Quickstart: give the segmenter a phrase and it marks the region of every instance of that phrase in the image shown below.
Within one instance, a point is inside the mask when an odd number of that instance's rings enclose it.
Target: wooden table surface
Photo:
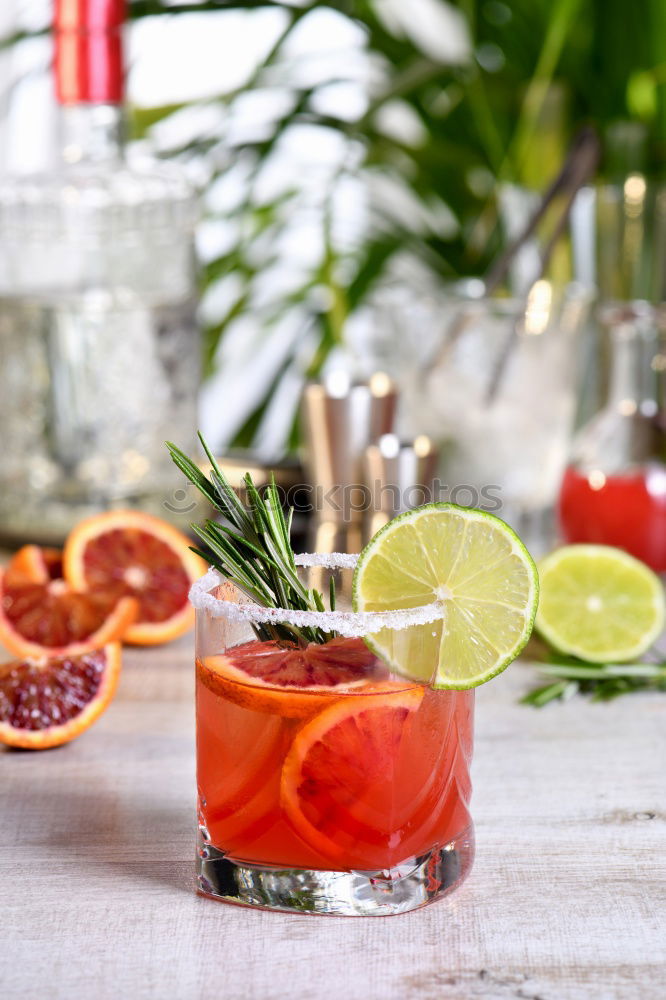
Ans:
[[[515,703],[536,679],[531,668],[518,664],[478,692],[473,810],[477,832],[477,858],[471,875],[459,892],[419,912],[390,918],[330,918],[255,912],[196,897],[193,884],[194,798],[192,639],[159,650],[127,651],[117,700],[94,728],[70,746],[47,752],[0,752],[0,997],[16,1000],[107,1000],[209,1000],[324,998],[352,1000],[476,1000],[480,998],[535,1000],[596,1000],[658,997],[666,995],[666,695],[638,695],[596,706],[580,698],[539,711]]]

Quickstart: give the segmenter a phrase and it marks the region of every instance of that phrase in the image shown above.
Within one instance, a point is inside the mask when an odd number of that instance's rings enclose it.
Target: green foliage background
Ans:
[[[288,324],[298,327],[291,351],[276,354],[274,370],[248,412],[239,414],[234,444],[251,445],[286,374],[317,375],[334,345],[343,343],[349,318],[362,306],[397,254],[413,254],[437,279],[482,272],[501,241],[496,194],[504,182],[542,189],[555,172],[571,135],[582,123],[593,122],[605,138],[617,123],[630,121],[641,140],[626,159],[659,174],[666,158],[666,2],[656,0],[564,0],[427,0],[431,8],[452,9],[470,43],[465,57],[452,63],[410,27],[409,17],[417,17],[420,6],[401,0],[405,18],[394,14],[401,5],[385,0],[332,0],[328,4],[269,0],[167,2],[132,0],[131,18],[174,17],[194,11],[209,11],[222,18],[232,9],[280,8],[284,27],[269,54],[240,88],[205,100],[230,114],[247,93],[281,87],[290,98],[268,134],[229,145],[221,134],[193,134],[184,147],[165,149],[166,155],[204,159],[210,187],[234,164],[244,164],[243,196],[232,209],[239,236],[225,252],[203,262],[203,286],[210,288],[233,273],[237,289],[224,311],[208,321],[205,362],[212,371],[228,331],[242,315],[256,312],[256,283],[275,262],[271,251],[299,200],[298,184],[270,201],[257,196],[257,181],[287,131],[302,124],[341,135],[354,153],[334,174],[320,198],[321,251],[297,284],[260,311],[262,337],[277,339]],[[328,7],[363,28],[365,53],[377,69],[365,111],[354,120],[319,111],[317,99],[321,84],[300,84],[288,51],[292,35],[315,8]],[[346,171],[371,185],[379,178],[398,186],[421,210],[410,220],[383,207],[372,209],[362,237],[351,246],[335,238],[335,200]],[[182,106],[131,109],[134,136],[147,136],[161,123],[188,110]],[[398,135],[382,125],[382,110],[397,104],[411,116],[411,134]],[[613,164],[617,143],[608,142],[604,170],[623,169]],[[343,60],[332,81],[349,79]],[[25,36],[17,35],[2,44],[16,44]]]

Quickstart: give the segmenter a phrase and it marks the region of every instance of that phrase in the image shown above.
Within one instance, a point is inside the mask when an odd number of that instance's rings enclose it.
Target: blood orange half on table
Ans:
[[[0,743],[26,749],[45,749],[61,745],[73,739],[91,726],[109,704],[116,690],[121,664],[121,646],[117,643],[111,643],[99,649],[76,656],[48,657],[15,660],[0,665]]]
[[[81,522],[69,535],[64,552],[64,574],[67,581],[76,588],[135,598],[139,605],[137,618],[125,634],[124,641],[141,645],[159,644],[180,636],[193,626],[194,612],[188,599],[190,585],[207,570],[204,561],[191,550],[188,538],[163,520],[139,511],[118,510],[96,515]]]
[[[76,591],[60,577],[60,555],[58,551],[31,545],[22,548],[13,557],[4,572],[0,572],[0,643],[15,655],[29,657],[80,655],[122,638],[137,614],[138,604],[132,597],[102,591],[95,593]]]

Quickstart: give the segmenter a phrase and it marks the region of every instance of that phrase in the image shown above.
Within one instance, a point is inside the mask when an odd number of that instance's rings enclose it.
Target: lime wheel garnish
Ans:
[[[225,654],[210,656],[198,663],[198,675],[201,682],[226,699],[255,711],[278,714],[287,717],[306,717],[320,710],[334,697],[383,681],[389,676],[387,666],[359,639],[338,638],[323,644],[310,643],[304,647],[275,641],[253,641],[228,649]]]
[[[180,636],[192,627],[195,613],[188,600],[190,586],[206,569],[203,560],[190,549],[190,541],[186,536],[161,519],[139,511],[118,510],[96,515],[83,521],[69,535],[64,552],[64,576],[75,589],[136,598],[139,606],[137,618],[124,636],[125,641],[142,645],[160,644]]]
[[[102,592],[78,592],[56,576],[60,569],[59,553],[55,550],[43,550],[36,546],[26,546],[15,554],[4,572],[0,574],[0,642],[15,655],[29,657],[80,655],[122,638],[137,614],[137,603],[133,598]]]
[[[34,659],[21,659],[0,664],[0,742],[10,746],[29,749],[46,749],[69,742],[91,726],[109,704],[115,692],[121,667],[121,649],[119,643],[110,643],[100,649],[74,656],[53,657],[47,656]]]
[[[442,620],[397,631],[389,627],[367,637],[366,641],[396,672],[439,688],[464,689],[479,686],[505,669],[523,649],[531,633],[538,603],[538,579],[535,564],[517,535],[500,519],[484,512],[447,503],[432,503],[397,516],[374,536],[359,557],[353,580],[353,604],[355,611],[392,611],[409,609],[439,601],[442,605]]]

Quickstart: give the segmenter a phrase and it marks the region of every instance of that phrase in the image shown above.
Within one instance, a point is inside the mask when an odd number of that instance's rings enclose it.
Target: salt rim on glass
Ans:
[[[214,617],[224,617],[235,622],[274,623],[286,622],[297,627],[318,627],[328,631],[335,631],[346,638],[361,638],[385,628],[400,630],[441,620],[445,617],[444,601],[438,601],[408,609],[389,611],[360,612],[348,611],[308,611],[278,608],[268,608],[252,603],[236,603],[215,597],[210,591],[224,582],[222,575],[212,567],[193,584],[189,593],[190,602],[198,610],[206,611]],[[339,553],[303,553],[295,556],[296,564],[303,567],[317,566],[332,569],[353,569],[358,561],[358,555]]]

